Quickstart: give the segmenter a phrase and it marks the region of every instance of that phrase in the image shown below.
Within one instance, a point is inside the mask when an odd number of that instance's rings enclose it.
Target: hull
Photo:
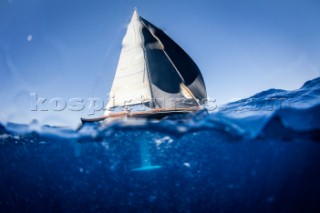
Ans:
[[[158,120],[163,118],[169,116],[184,114],[193,113],[201,109],[198,107],[192,107],[192,108],[172,109],[154,109],[149,111],[137,112],[132,112],[126,111],[110,113],[109,115],[104,116],[96,118],[81,118],[82,123],[94,122],[98,122],[108,120],[114,120],[127,118],[140,119],[138,118],[147,119],[154,119]]]

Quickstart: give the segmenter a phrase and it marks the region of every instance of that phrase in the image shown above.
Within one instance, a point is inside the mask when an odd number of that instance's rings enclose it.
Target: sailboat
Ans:
[[[207,94],[203,77],[198,67],[188,54],[163,31],[139,15],[137,10],[135,9],[122,42],[122,47],[115,75],[109,97],[109,101],[106,107],[104,115],[98,118],[81,118],[83,123],[88,122],[102,121],[106,119],[123,118],[133,117],[134,118],[144,118],[159,119],[169,115],[194,112],[200,110],[206,102]]]

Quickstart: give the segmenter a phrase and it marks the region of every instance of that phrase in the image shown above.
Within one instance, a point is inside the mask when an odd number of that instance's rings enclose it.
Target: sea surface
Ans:
[[[70,128],[54,127],[40,124],[35,121],[28,125],[9,123],[0,123],[0,212],[173,212],[309,212],[320,213],[320,78],[306,82],[300,89],[291,91],[272,89],[257,94],[251,97],[218,107],[211,103],[208,108],[193,115],[171,117],[160,121],[136,120],[120,121],[104,124],[87,124],[76,130]]]

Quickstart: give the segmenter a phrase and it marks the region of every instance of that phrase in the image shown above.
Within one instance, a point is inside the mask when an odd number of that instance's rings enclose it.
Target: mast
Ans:
[[[200,106],[199,102],[206,98],[206,91],[203,79],[200,70],[187,53],[168,36],[161,30],[143,18],[139,17],[136,7],[135,9],[122,43],[122,48],[114,80],[112,86],[110,94],[112,98],[107,105],[107,110],[116,107],[125,107],[131,105],[148,104],[152,109],[156,104],[158,108],[172,109]]]
[[[149,83],[149,77],[147,73],[145,61],[146,61],[143,46],[143,38],[141,35],[142,25],[139,20],[139,16],[136,10],[133,13],[131,20],[128,26],[126,34],[123,39],[122,43],[122,47],[117,68],[112,86],[110,93],[110,99],[107,105],[107,110],[117,107],[123,107],[131,105],[137,105],[152,102],[152,96]]]
[[[148,60],[147,58],[145,46],[143,45],[144,56],[145,60],[145,68],[147,76],[148,76],[149,86],[151,96],[151,100],[150,105],[151,103],[151,108],[155,106],[154,105],[156,102],[154,98],[153,91],[152,93],[152,88],[150,80],[150,74],[148,70],[149,70],[148,65]],[[134,9],[134,13],[135,11],[138,16],[138,12],[136,6]],[[140,21],[140,20],[139,18],[140,23],[142,24],[144,23]],[[140,35],[142,38],[142,33]]]

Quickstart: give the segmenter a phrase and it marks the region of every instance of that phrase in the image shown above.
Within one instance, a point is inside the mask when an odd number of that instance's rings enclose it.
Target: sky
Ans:
[[[89,113],[74,107],[73,102],[76,98],[84,100],[85,105],[90,98],[106,99],[110,90],[117,65],[121,47],[121,42],[135,7],[137,7],[140,15],[162,29],[192,57],[200,69],[204,77],[209,98],[216,100],[218,105],[250,96],[262,91],[272,88],[292,90],[299,88],[306,81],[318,77],[320,73],[320,2],[316,0],[194,0],[187,1],[183,0],[81,0],[77,1],[65,0],[32,0],[28,1],[14,0],[0,0],[0,93],[1,103],[0,122],[28,123],[35,119],[44,124],[71,126],[80,125],[80,117]],[[61,103],[62,99],[66,106],[62,111],[55,103]]]

